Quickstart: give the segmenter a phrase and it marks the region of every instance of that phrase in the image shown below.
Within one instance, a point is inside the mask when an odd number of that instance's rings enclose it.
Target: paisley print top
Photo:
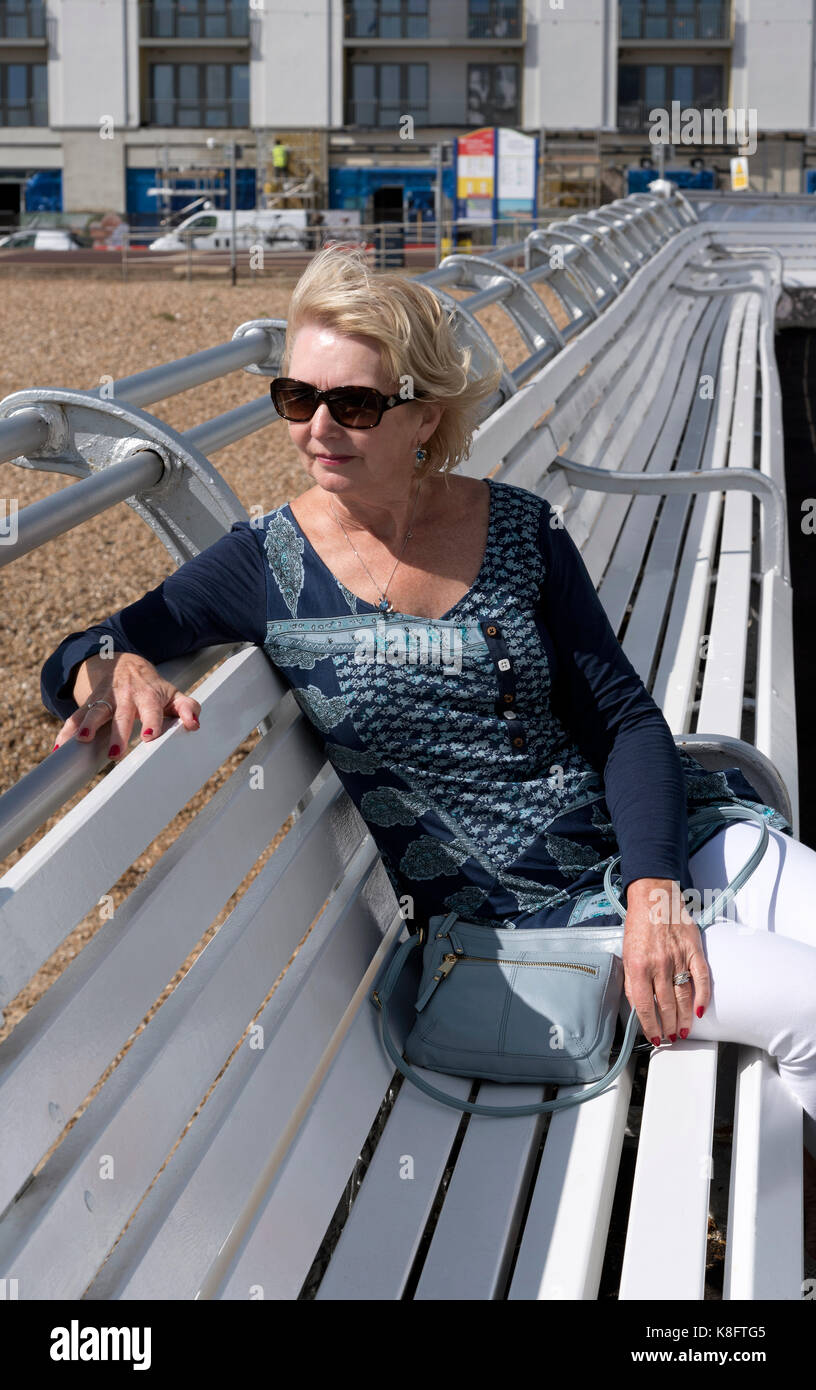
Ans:
[[[518,927],[619,920],[602,890],[604,870],[616,854],[622,855],[613,881],[619,894],[637,877],[666,877],[692,888],[688,858],[718,827],[705,827],[688,836],[687,813],[708,804],[740,802],[761,810],[771,826],[793,833],[782,813],[764,804],[738,768],[710,773],[675,743],[663,716],[619,646],[578,550],[549,503],[524,488],[490,480],[489,530],[482,565],[470,590],[438,621],[379,610],[347,589],[324,564],[286,504],[251,522],[243,521],[135,603],[81,633],[66,636],[42,667],[41,687],[44,706],[64,720],[73,710],[71,669],[110,635],[115,649],[137,652],[154,663],[219,642],[242,640],[258,644],[290,684],[301,709],[322,736],[328,757],[375,839],[393,887],[416,925],[438,912],[456,909],[469,918]]]

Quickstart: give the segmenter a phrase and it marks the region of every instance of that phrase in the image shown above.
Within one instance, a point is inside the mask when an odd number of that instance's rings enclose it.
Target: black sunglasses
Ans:
[[[274,407],[281,417],[294,422],[305,422],[311,419],[321,401],[325,402],[332,418],[344,428],[371,429],[379,424],[385,411],[415,398],[396,395],[386,396],[374,388],[349,386],[335,388],[325,391],[318,390],[309,384],[285,376],[271,381],[270,392]]]

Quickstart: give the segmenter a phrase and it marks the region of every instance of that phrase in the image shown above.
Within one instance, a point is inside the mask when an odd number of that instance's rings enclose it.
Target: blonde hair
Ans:
[[[363,249],[329,246],[317,253],[297,283],[291,297],[281,370],[286,373],[297,331],[308,321],[341,333],[371,338],[379,349],[382,365],[394,382],[409,377],[414,398],[444,407],[438,426],[423,446],[428,457],[416,469],[415,477],[451,472],[469,455],[480,404],[497,389],[503,368],[497,354],[497,366],[482,376],[470,377],[472,350],[458,344],[452,327],[454,312],[444,307],[430,288],[393,273],[372,274]]]

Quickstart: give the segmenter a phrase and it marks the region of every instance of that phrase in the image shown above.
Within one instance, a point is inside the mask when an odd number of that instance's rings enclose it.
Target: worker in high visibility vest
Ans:
[[[282,185],[283,179],[288,170],[289,156],[289,147],[284,144],[279,137],[276,137],[272,152],[272,161],[275,174],[276,185],[279,189]]]

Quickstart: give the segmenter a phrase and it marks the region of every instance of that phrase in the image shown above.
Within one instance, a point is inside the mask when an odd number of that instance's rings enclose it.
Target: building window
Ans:
[[[520,0],[469,0],[468,33],[469,38],[483,39],[521,38],[521,9]]]
[[[671,39],[681,41],[713,39],[725,39],[730,37],[730,4],[725,0],[620,0],[620,41],[628,39]]]
[[[347,105],[347,124],[398,127],[401,117],[409,113],[417,124],[427,124],[428,104],[428,65],[424,63],[353,63],[350,70],[350,99]]]
[[[467,119],[469,124],[480,126],[505,126],[519,124],[518,63],[485,63],[468,65],[468,108]]]
[[[141,37],[196,39],[201,38],[247,38],[249,31],[249,0],[141,0]]]
[[[722,65],[694,64],[646,64],[640,65],[620,64],[618,75],[618,125],[620,129],[643,129],[648,126],[650,110],[659,108],[670,112],[672,101],[678,101],[683,109],[695,109],[700,110],[721,108],[725,100],[725,75]]]
[[[48,122],[47,81],[47,67],[45,63],[1,63],[0,68],[0,126],[16,127],[23,126],[46,126]]]
[[[351,38],[414,39],[428,37],[428,0],[347,0],[346,11],[346,36]]]
[[[150,83],[149,124],[175,126],[212,127],[247,126],[249,122],[249,65],[218,63],[153,63],[150,69]]]
[[[0,0],[0,38],[13,39],[38,38],[45,37],[45,9],[44,0]]]

